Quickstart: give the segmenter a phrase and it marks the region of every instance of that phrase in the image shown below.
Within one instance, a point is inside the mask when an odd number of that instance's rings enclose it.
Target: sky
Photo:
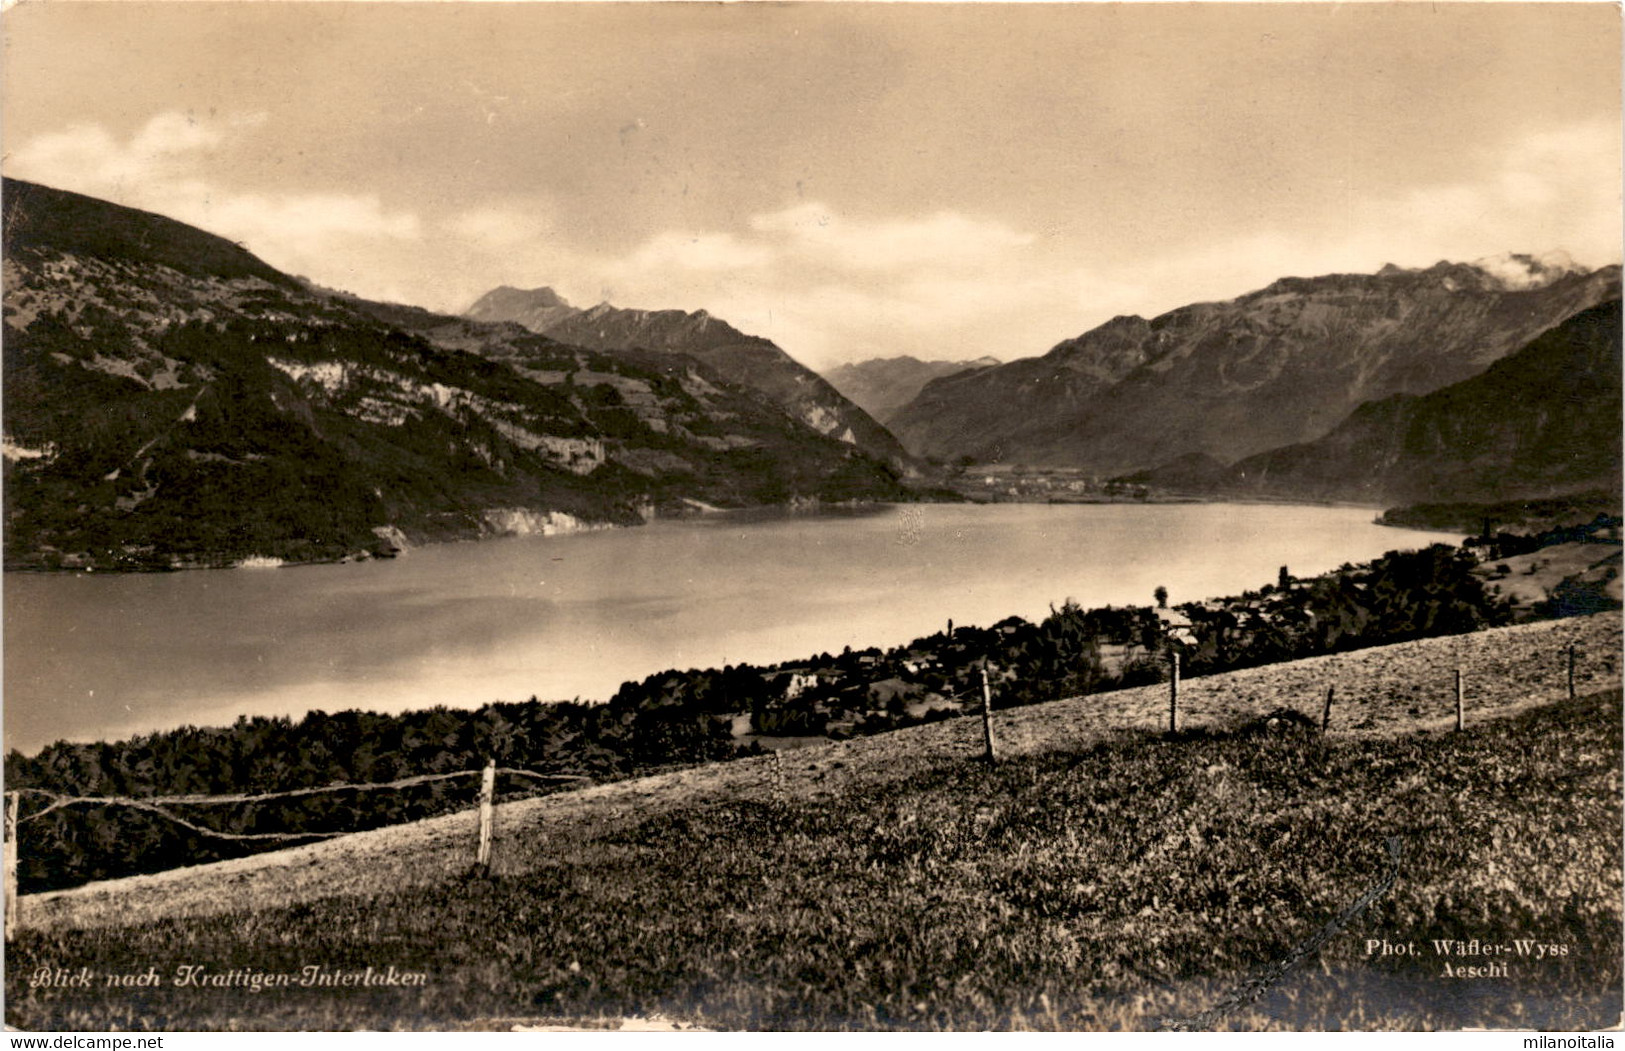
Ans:
[[[819,369],[868,357],[1013,358],[1034,355],[1124,312],[1151,316],[1192,301],[1231,298],[1280,278],[1560,249],[1592,267],[1621,260],[1621,15],[1612,3],[1192,4],[592,4],[98,3],[28,0],[5,12],[0,172],[170,215],[241,242],[276,267],[364,295],[459,312],[492,286],[551,286],[579,306],[706,309]]]

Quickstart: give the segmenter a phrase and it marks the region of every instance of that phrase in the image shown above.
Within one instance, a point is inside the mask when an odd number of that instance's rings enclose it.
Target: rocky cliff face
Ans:
[[[560,342],[606,352],[637,350],[682,354],[704,363],[725,379],[759,392],[790,415],[820,433],[848,443],[906,473],[912,471],[912,459],[889,432],[815,373],[801,365],[771,341],[745,334],[704,311],[622,309],[604,303],[585,310],[560,311],[561,300],[549,288],[514,295],[512,289],[497,289],[478,300],[466,315],[489,321],[514,321]]]
[[[388,551],[412,541],[642,521],[657,508],[685,508],[690,500],[725,506],[900,496],[895,472],[851,445],[806,426],[686,353],[604,352],[565,345],[513,325],[490,325],[323,292],[268,267],[238,246],[166,219],[30,184],[7,181],[4,287],[5,552],[8,567],[144,569],[268,560],[309,561]]]
[[[1550,258],[1508,257],[1479,264],[1442,263],[1418,271],[1389,266],[1376,273],[1285,279],[1229,302],[1194,304],[1151,319],[1117,318],[1034,359],[932,382],[891,421],[897,435],[916,453],[937,457],[1077,466],[1107,474],[1125,473],[1196,453],[1229,462],[1264,450],[1312,440],[1331,429],[1361,403],[1401,394],[1420,395],[1468,378],[1578,311],[1619,295],[1619,267],[1587,272]]]
[[[1478,501],[1547,496],[1590,489],[1619,490],[1621,465],[1621,308],[1616,300],[1580,313],[1492,365],[1480,375],[1422,396],[1398,395],[1365,404],[1323,438],[1246,458],[1223,473],[1225,491],[1262,495],[1359,500],[1375,503]]]

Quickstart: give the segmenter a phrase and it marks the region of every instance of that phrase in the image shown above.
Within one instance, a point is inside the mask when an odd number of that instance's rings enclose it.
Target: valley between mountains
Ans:
[[[659,1015],[726,1029],[1010,1029],[1595,1027],[1618,1017],[1620,275],[1546,255],[1279,281],[1235,300],[1110,321],[1035,358],[865,362],[819,377],[777,345],[703,312],[573,306],[548,289],[497,288],[459,316],[364,299],[276,271],[236,244],[164,217],[16,180],[5,183],[5,556],[7,568],[100,573],[391,558],[419,543],[624,526],[719,509],[992,498],[1302,500],[1416,504],[1388,521],[1485,522],[1473,550],[1441,546],[1298,582],[1283,565],[1276,584],[1224,604],[1084,611],[1068,600],[1041,632],[1017,618],[943,639],[1027,639],[1028,674],[992,669],[1007,710],[987,714],[1000,761],[979,758],[980,721],[901,712],[863,724],[872,736],[738,759],[733,730],[682,693],[737,680],[766,698],[749,723],[834,737],[848,696],[810,670],[659,674],[624,687],[618,703],[509,705],[552,725],[553,761],[597,759],[612,781],[500,807],[493,863],[471,867],[469,812],[360,831],[281,826],[255,795],[237,818],[249,839],[330,836],[324,843],[25,896],[8,957],[8,1022],[29,1028],[508,1028]],[[32,876],[58,880],[46,852],[114,852],[131,839],[105,811],[127,805],[168,829],[176,816],[117,794],[123,755],[137,783],[166,755],[165,777],[246,773],[249,753],[206,742],[294,731],[292,721],[243,716],[235,727],[48,748],[31,762]],[[30,978],[67,965],[109,974],[189,967],[252,981],[315,962],[337,971],[387,965],[425,978],[344,998],[237,988],[73,991]],[[1366,959],[1358,947],[1387,937],[1449,940],[1467,933],[1570,947],[1487,996],[1424,964]],[[1144,652],[1113,689],[1043,704],[1103,678],[1098,640],[1077,631],[1093,615],[1145,622]],[[448,757],[486,748],[444,706],[400,717],[401,742]],[[443,759],[421,801],[386,797],[402,816],[455,807],[463,760]],[[1254,1006],[1226,1007],[1267,962],[1293,959],[1323,945],[1319,973],[1285,968]],[[1214,673],[1183,683],[1180,729],[1168,733],[1164,649]],[[327,779],[291,790],[321,813],[327,797],[378,787]],[[1338,939],[1327,922],[1370,886],[1387,887]],[[170,846],[171,828],[139,864],[161,869],[200,855]],[[334,760],[339,736],[257,762]],[[354,712],[309,714],[300,726],[361,725]],[[875,673],[883,655],[848,650],[839,660]],[[1229,670],[1244,642],[1263,666]],[[66,808],[91,806],[82,839]],[[181,820],[182,838],[223,833]],[[1466,726],[1453,731],[1458,680]]]
[[[3,590],[4,1016],[12,1044],[165,1047],[170,1032],[1599,1032],[1625,1020],[1625,390],[1619,8],[1598,3],[32,3],[7,6],[0,195],[0,556]],[[1505,1036],[1544,1051],[1612,1040]]]

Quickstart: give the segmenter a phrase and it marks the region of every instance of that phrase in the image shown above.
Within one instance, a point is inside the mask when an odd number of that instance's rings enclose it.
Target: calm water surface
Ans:
[[[1301,576],[1454,536],[1377,527],[1370,509],[1209,505],[1010,506],[925,505],[812,515],[724,515],[567,537],[510,539],[422,548],[391,562],[133,576],[7,574],[4,581],[4,733],[6,747],[32,752],[54,739],[90,740],[176,726],[230,723],[239,713],[273,715],[351,708],[393,711],[438,704],[474,707],[493,699],[607,699],[623,681],[670,668],[791,659],[823,651],[899,644],[943,628],[946,621],[987,626],[1013,613],[1036,620],[1070,596],[1085,605],[1148,604],[1157,585],[1169,587],[1171,603],[1240,592],[1273,581],[1281,564]]]

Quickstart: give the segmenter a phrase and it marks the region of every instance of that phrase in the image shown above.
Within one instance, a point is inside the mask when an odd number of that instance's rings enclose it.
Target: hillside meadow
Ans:
[[[1605,614],[1280,665],[1186,682],[1186,729],[1172,737],[1158,727],[1167,689],[1151,687],[998,713],[1002,762],[981,762],[977,721],[959,720],[785,756],[702,767],[501,807],[492,871],[472,871],[473,816],[465,813],[291,851],[24,898],[23,928],[7,956],[7,1022],[23,1029],[493,1028],[656,1015],[717,1029],[1151,1029],[1180,1024],[1243,1029],[1589,1028],[1618,1023],[1621,945],[1619,614]],[[335,970],[393,967],[427,976],[422,986],[356,989],[171,986],[166,979],[183,965],[219,975],[296,973],[306,965]],[[29,987],[41,968],[165,976],[166,984],[139,989]],[[1253,1001],[1203,1016],[1342,917],[1347,922]],[[1514,948],[1496,960],[1440,955],[1435,943],[1472,940]],[[1565,700],[1560,653],[1572,641],[1585,653],[1578,701]],[[1469,670],[1469,728],[1454,733],[1451,668]],[[1330,734],[1315,728],[1326,683],[1340,688]],[[1505,964],[1497,977],[1446,977],[1443,966]],[[1369,908],[1346,914],[1375,888]],[[1415,953],[1383,954],[1382,941]]]

